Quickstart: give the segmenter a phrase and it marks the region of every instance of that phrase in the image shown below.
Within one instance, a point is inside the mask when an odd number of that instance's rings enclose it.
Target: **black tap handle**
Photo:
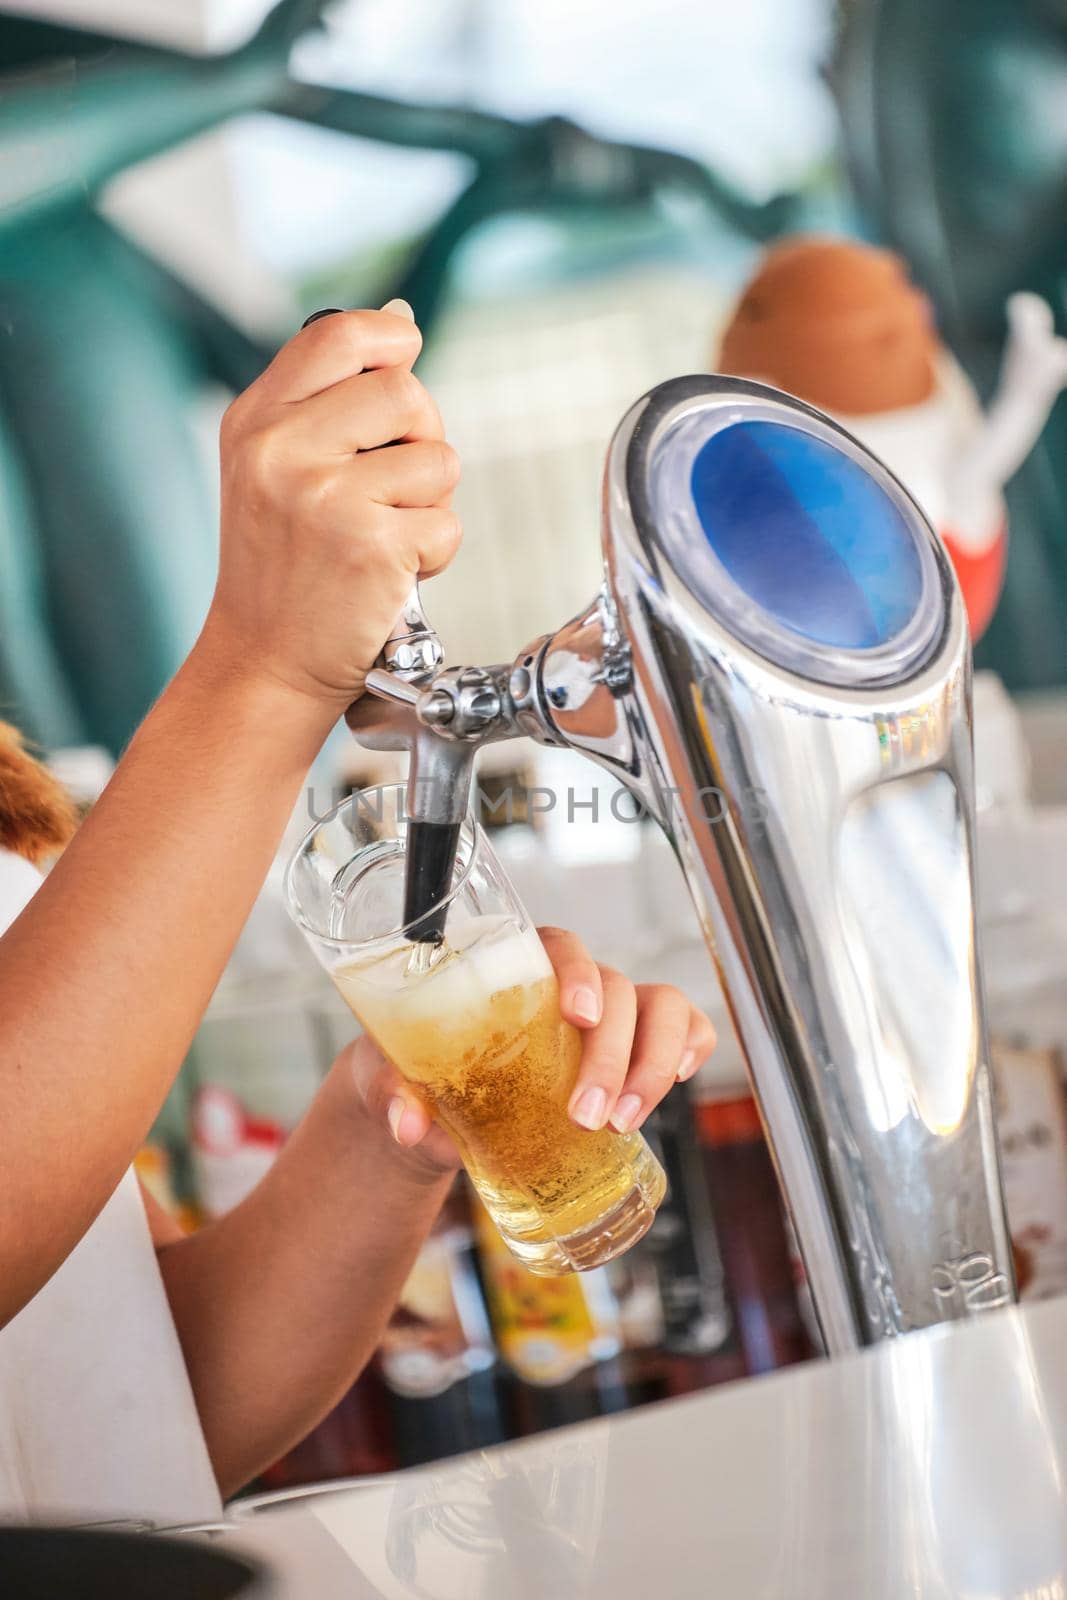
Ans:
[[[312,313],[305,319],[301,326],[302,330],[318,320],[333,315],[338,314],[342,308],[323,308]]]

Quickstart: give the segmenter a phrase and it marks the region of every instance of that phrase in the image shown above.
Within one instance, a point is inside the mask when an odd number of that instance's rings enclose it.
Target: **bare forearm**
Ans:
[[[417,575],[441,569],[457,547],[460,526],[448,503],[459,472],[434,406],[411,370],[421,343],[410,309],[399,302],[387,310],[322,318],[296,336],[225,415],[220,436],[220,571],[203,638],[138,735],[108,790],[49,880],[0,944],[0,1326],[48,1279],[97,1214],[157,1112],[278,843],[304,774],[331,725],[357,693]]]
[[[213,1464],[224,1494],[231,1493],[305,1435],[351,1385],[376,1347],[404,1280],[448,1190],[449,1175],[415,1174],[384,1128],[354,1106],[340,1083],[329,1081],[267,1178],[238,1210],[194,1236],[162,1248],[158,1256]]]
[[[303,704],[293,693],[228,673],[205,649],[195,652],[142,726],[107,790],[41,890],[0,943],[0,1324],[21,1307],[60,1263],[97,1213],[143,1139],[173,1079],[281,837],[305,772],[329,726],[329,711]]]

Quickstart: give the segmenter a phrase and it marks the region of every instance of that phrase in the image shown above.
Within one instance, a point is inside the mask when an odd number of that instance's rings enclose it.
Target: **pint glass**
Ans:
[[[455,1140],[468,1172],[510,1250],[532,1271],[549,1274],[596,1267],[627,1249],[648,1230],[665,1190],[664,1173],[641,1134],[582,1130],[567,1115],[582,1050],[580,1033],[561,1019],[555,975],[535,930],[472,813],[462,825],[450,892],[435,910],[445,913],[443,941],[435,945],[409,937],[432,919],[424,907],[418,925],[403,923],[406,821],[402,786],[360,791],[317,823],[304,838],[287,871],[289,909],[349,1007]]]

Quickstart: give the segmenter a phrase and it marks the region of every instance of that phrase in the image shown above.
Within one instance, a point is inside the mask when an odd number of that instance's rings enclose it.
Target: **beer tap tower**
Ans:
[[[801,401],[745,379],[694,375],[665,382],[638,401],[623,419],[608,450],[603,499],[604,585],[586,611],[503,666],[449,668],[415,594],[347,721],[361,743],[412,752],[407,804],[415,835],[447,841],[467,808],[475,755],[482,742],[522,735],[585,752],[625,783],[670,837],[730,1006],[799,1241],[827,1348],[832,1354],[1013,1301],[1016,1294],[1000,1184],[974,914],[974,795],[970,716],[970,646],[961,595],[942,546],[902,485],[835,422]],[[455,853],[418,847],[422,877],[414,898],[425,911],[448,890]]]

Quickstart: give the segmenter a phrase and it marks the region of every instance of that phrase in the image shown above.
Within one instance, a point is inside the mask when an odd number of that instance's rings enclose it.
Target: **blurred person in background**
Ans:
[[[305,327],[229,410],[223,423],[221,547],[217,588],[199,641],[130,744],[111,783],[46,879],[37,870],[74,832],[63,794],[7,729],[0,743],[0,1024],[0,1516],[142,1516],[170,1522],[210,1519],[227,1496],[303,1436],[350,1386],[371,1353],[456,1167],[455,1148],[366,1037],[342,1053],[271,1173],[235,1212],[187,1238],[139,1187],[129,1165],[160,1109],[280,841],[310,764],[372,665],[414,581],[447,565],[461,538],[450,500],[459,469],[433,402],[411,370],[421,341],[407,305],[395,301],[381,311],[337,315]],[[690,1076],[715,1041],[710,1025],[675,988],[634,985],[595,964],[572,935],[544,929],[566,1018],[586,1032],[571,1114],[584,1127],[605,1126],[623,1093],[636,1096],[625,1123],[636,1127],[677,1078]]]

